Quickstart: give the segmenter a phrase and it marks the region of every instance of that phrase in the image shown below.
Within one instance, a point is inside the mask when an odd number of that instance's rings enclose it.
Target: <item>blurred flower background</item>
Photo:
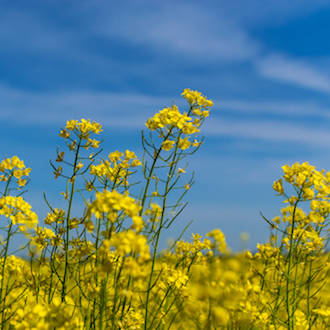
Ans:
[[[188,192],[189,205],[167,237],[175,237],[191,219],[195,220],[187,232],[187,238],[191,232],[204,234],[218,226],[225,234],[229,245],[234,251],[243,248],[255,249],[256,243],[267,240],[268,229],[259,212],[270,218],[276,216],[283,204],[273,191],[271,183],[282,174],[281,165],[306,161],[320,169],[330,170],[329,131],[330,111],[330,45],[327,41],[330,28],[330,2],[318,0],[210,1],[99,1],[52,0],[10,1],[0,2],[0,160],[16,155],[31,169],[29,191],[25,196],[37,213],[45,215],[47,210],[42,194],[45,190],[52,201],[60,200],[59,190],[62,182],[54,182],[49,160],[54,158],[59,140],[59,127],[64,127],[67,120],[88,118],[102,123],[105,155],[116,150],[132,149],[141,158],[140,130],[144,127],[146,119],[159,110],[173,103],[184,106],[183,99],[172,99],[186,88],[199,90],[214,101],[214,107],[201,133],[205,136],[205,143],[191,160],[188,171],[194,170],[196,182]]]

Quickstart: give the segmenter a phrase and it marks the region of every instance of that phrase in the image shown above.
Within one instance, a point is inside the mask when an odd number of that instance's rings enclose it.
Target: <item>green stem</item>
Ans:
[[[11,221],[7,234],[6,243],[3,260],[2,266],[1,277],[0,297],[1,303],[1,329],[4,329],[5,321],[5,308],[6,298],[7,292],[4,293],[4,283],[6,262],[7,260],[9,243],[11,235],[12,226],[13,226],[12,222]]]
[[[288,319],[288,328],[289,330],[293,330],[295,322],[294,321],[294,317],[295,307],[291,306],[290,295],[291,274],[292,270],[293,256],[294,248],[293,239],[295,227],[295,216],[298,203],[302,192],[300,191],[298,195],[298,198],[294,205],[294,209],[292,215],[292,221],[290,235],[290,245],[288,259],[289,259],[286,277],[287,275],[286,282],[286,307]],[[292,302],[295,304],[295,300]]]
[[[152,260],[151,270],[148,282],[147,294],[146,301],[145,315],[145,319],[144,330],[148,329],[148,311],[152,280],[154,271],[155,261],[156,259],[159,242],[161,230],[162,230],[163,226],[165,211],[169,185],[171,178],[172,172],[176,162],[175,163],[178,147],[178,143],[176,143],[176,145],[173,156],[168,173],[164,195],[163,199],[162,212],[158,229],[156,235],[156,239],[154,247],[153,255]],[[178,141],[181,135],[181,133],[179,133],[179,137],[177,138],[177,142]]]
[[[139,213],[140,217],[143,213],[144,206],[146,201],[148,191],[150,183],[153,173],[156,163],[162,150],[162,146],[160,146],[157,151],[153,158],[153,162],[151,167],[149,171],[149,173],[146,184],[141,202],[141,207],[140,214]],[[172,127],[164,138],[163,142],[164,141],[167,140],[171,133],[173,129],[173,127]]]
[[[80,136],[79,141],[75,155],[75,158],[73,168],[73,173],[71,177],[71,188],[67,214],[66,221],[66,228],[65,249],[65,262],[63,279],[62,284],[62,290],[61,294],[62,302],[65,301],[66,292],[67,288],[67,278],[68,274],[69,258],[69,242],[70,222],[70,218],[73,199],[75,184],[76,174],[76,170],[78,159],[79,150],[81,145],[82,138]]]
[[[4,329],[5,317],[5,310],[6,292],[3,297],[4,286],[5,270],[8,253],[9,244],[10,238],[12,234],[11,231],[13,225],[11,220],[7,233],[7,235],[5,248],[4,255],[2,264],[1,275],[0,298],[1,314],[1,329]],[[11,173],[8,178],[3,197],[7,196],[8,191],[9,187],[13,174]]]

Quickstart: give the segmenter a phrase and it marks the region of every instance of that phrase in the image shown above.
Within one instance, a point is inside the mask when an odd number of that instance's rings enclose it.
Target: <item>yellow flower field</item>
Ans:
[[[187,109],[184,113],[175,105],[162,109],[146,122],[147,130],[142,132],[143,156],[140,160],[133,151],[113,151],[105,158],[100,157],[100,141],[96,137],[103,131],[100,124],[87,119],[69,120],[59,134],[63,141],[63,148],[57,150],[56,159],[51,162],[54,178],[63,181],[62,197],[67,208],[60,208],[44,198],[50,210],[46,218],[40,219],[23,197],[22,190],[29,180],[30,169],[16,156],[0,161],[1,262],[0,267],[0,315],[1,329],[214,329],[328,329],[330,313],[329,254],[327,250],[330,204],[330,172],[318,170],[307,162],[283,166],[283,176],[273,183],[273,189],[285,203],[278,217],[267,220],[271,233],[267,244],[258,244],[256,254],[249,251],[232,254],[220,229],[214,229],[205,236],[194,234],[189,242],[182,240],[180,235],[166,251],[159,251],[160,238],[186,208],[185,196],[194,183],[193,176],[187,177],[184,160],[201,148],[203,140],[198,134],[214,103],[196,90],[185,89],[182,94],[187,103]],[[12,240],[15,235],[23,235],[28,242],[24,249],[30,258],[22,259],[9,252]],[[73,200],[81,200],[81,215],[72,216]]]

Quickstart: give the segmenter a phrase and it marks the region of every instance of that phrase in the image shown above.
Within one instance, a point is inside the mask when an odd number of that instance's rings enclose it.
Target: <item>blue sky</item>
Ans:
[[[46,211],[41,192],[47,191],[53,203],[60,203],[59,191],[63,190],[58,182],[54,183],[48,161],[54,158],[57,146],[61,143],[58,132],[68,119],[89,118],[100,122],[104,128],[103,136],[105,153],[118,149],[132,148],[141,156],[140,133],[147,118],[173,101],[182,105],[180,94],[184,88],[198,89],[215,102],[211,115],[202,132],[206,139],[203,146],[190,162],[190,168],[196,172],[196,183],[188,194],[190,203],[184,215],[168,235],[174,237],[189,220],[195,219],[190,231],[204,233],[217,227],[223,230],[231,247],[235,250],[240,249],[239,238],[240,232],[250,232],[249,248],[253,249],[257,242],[265,241],[269,231],[259,215],[260,210],[268,217],[276,216],[283,204],[272,190],[272,182],[281,175],[281,165],[307,161],[319,168],[329,170],[330,160],[329,146],[330,136],[330,44],[328,40],[330,29],[330,1],[309,0],[247,1],[156,1],[82,1],[66,0],[12,1],[0,0],[0,159],[17,154],[32,170],[29,191],[25,197],[41,215]]]

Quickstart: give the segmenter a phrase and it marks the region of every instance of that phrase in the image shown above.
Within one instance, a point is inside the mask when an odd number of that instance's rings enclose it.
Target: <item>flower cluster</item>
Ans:
[[[151,130],[154,130],[166,127],[176,127],[183,131],[183,133],[188,134],[192,134],[200,131],[199,130],[198,127],[191,122],[192,118],[188,116],[186,112],[182,114],[176,105],[162,109],[146,122],[146,126]]]
[[[32,228],[37,225],[38,221],[38,215],[31,210],[31,205],[25,201],[21,196],[16,197],[12,196],[4,196],[0,198],[0,215],[5,215],[3,216],[8,217],[13,225],[18,224],[23,225],[19,227],[23,231],[25,231],[26,227]]]
[[[126,216],[132,219],[133,223],[131,227],[132,229],[136,229],[136,231],[141,231],[144,225],[142,217],[139,214],[141,207],[134,199],[126,194],[119,194],[116,190],[112,191],[107,191],[102,192],[97,192],[95,200],[89,205],[87,212],[87,217],[90,218],[94,214],[96,218],[101,218],[105,214],[108,220],[113,223],[120,219],[120,215],[117,213],[122,212]]]
[[[30,240],[31,244],[39,250],[41,250],[46,247],[50,240],[55,237],[55,234],[51,229],[47,228],[43,228],[39,226],[38,226],[35,228],[35,232],[33,236],[31,234]]]
[[[283,178],[287,183],[291,184],[295,187],[302,190],[302,197],[306,200],[311,200],[315,196],[319,199],[324,198],[330,194],[330,171],[324,175],[324,171],[317,171],[314,166],[312,166],[307,162],[301,163],[303,164],[296,163],[291,166],[285,164],[282,168],[284,173]],[[282,178],[274,182],[273,186],[274,190],[282,194],[284,193],[283,183]],[[295,201],[291,200],[293,202]]]
[[[53,223],[62,223],[64,222],[65,212],[63,209],[60,209],[56,208],[51,211],[53,212],[48,213],[45,219],[44,220],[45,224],[47,224],[49,225]]]
[[[121,152],[117,151],[113,152],[108,155],[108,159],[104,160],[98,165],[90,165],[90,174],[95,175],[99,178],[102,183],[104,183],[104,179],[108,179],[115,184],[122,185],[128,185],[127,179],[133,172],[128,169],[136,167],[142,165],[134,152],[127,150],[126,149],[125,154]]]
[[[225,238],[225,236],[221,230],[219,229],[214,229],[214,230],[208,233],[207,236],[208,237],[213,238],[214,242],[212,245],[216,251],[218,251],[221,253],[227,252],[227,246]]]
[[[213,106],[213,102],[205,97],[200,93],[189,89],[185,89],[182,95],[188,102],[190,104],[190,108],[189,112],[181,113],[176,105],[162,109],[152,117],[147,120],[146,127],[153,131],[158,130],[161,136],[166,138],[162,143],[162,150],[168,151],[172,149],[176,142],[172,139],[170,137],[174,129],[179,129],[180,134],[191,135],[198,133],[200,131],[201,121],[209,116],[209,108]],[[178,143],[178,149],[185,150],[191,146],[198,147],[201,143],[195,139],[193,142],[189,140],[189,136],[180,137]]]
[[[116,255],[123,257],[133,253],[138,257],[138,261],[143,262],[150,259],[149,247],[147,243],[147,239],[144,235],[139,234],[132,230],[127,230],[129,231],[125,231],[113,234],[112,238],[103,242],[104,246],[110,248],[114,248]]]
[[[210,100],[209,100],[199,92],[198,91],[194,91],[190,89],[184,89],[184,90],[181,95],[193,106],[197,107],[198,108],[206,108],[211,107],[213,106],[213,102]]]
[[[80,123],[78,120],[73,120],[67,121],[65,129],[70,132],[74,131],[78,131],[82,135],[86,136],[92,133],[98,134],[103,131],[102,130],[102,126],[98,123],[93,121],[92,123],[88,118],[88,120],[84,119],[81,119]],[[62,135],[64,135],[63,132]]]
[[[48,304],[41,302],[37,303],[33,303],[33,299],[30,298],[26,303],[25,306],[21,306],[15,313],[15,315],[10,322],[11,326],[18,330],[33,329],[38,329],[42,330],[55,329],[63,330],[68,329],[82,329],[83,323],[81,318],[77,312],[75,312],[74,307],[67,304],[62,303],[60,297],[55,297],[52,303]]]
[[[61,130],[59,136],[66,139],[70,139],[72,143],[69,146],[71,150],[75,150],[77,142],[75,139],[71,139],[71,133],[74,133],[76,137],[77,137],[81,140],[86,140],[86,142],[83,146],[86,150],[90,147],[94,148],[98,148],[100,141],[94,139],[89,138],[92,133],[99,134],[102,130],[102,126],[98,123],[94,121],[92,122],[88,119],[81,119],[81,121],[73,120],[67,121],[65,129]]]
[[[16,178],[18,186],[23,187],[26,185],[27,181],[24,177],[25,176],[29,176],[31,169],[25,167],[24,161],[20,160],[17,156],[13,156],[12,158],[8,158],[3,160],[0,164],[0,181],[7,181],[10,179]]]

